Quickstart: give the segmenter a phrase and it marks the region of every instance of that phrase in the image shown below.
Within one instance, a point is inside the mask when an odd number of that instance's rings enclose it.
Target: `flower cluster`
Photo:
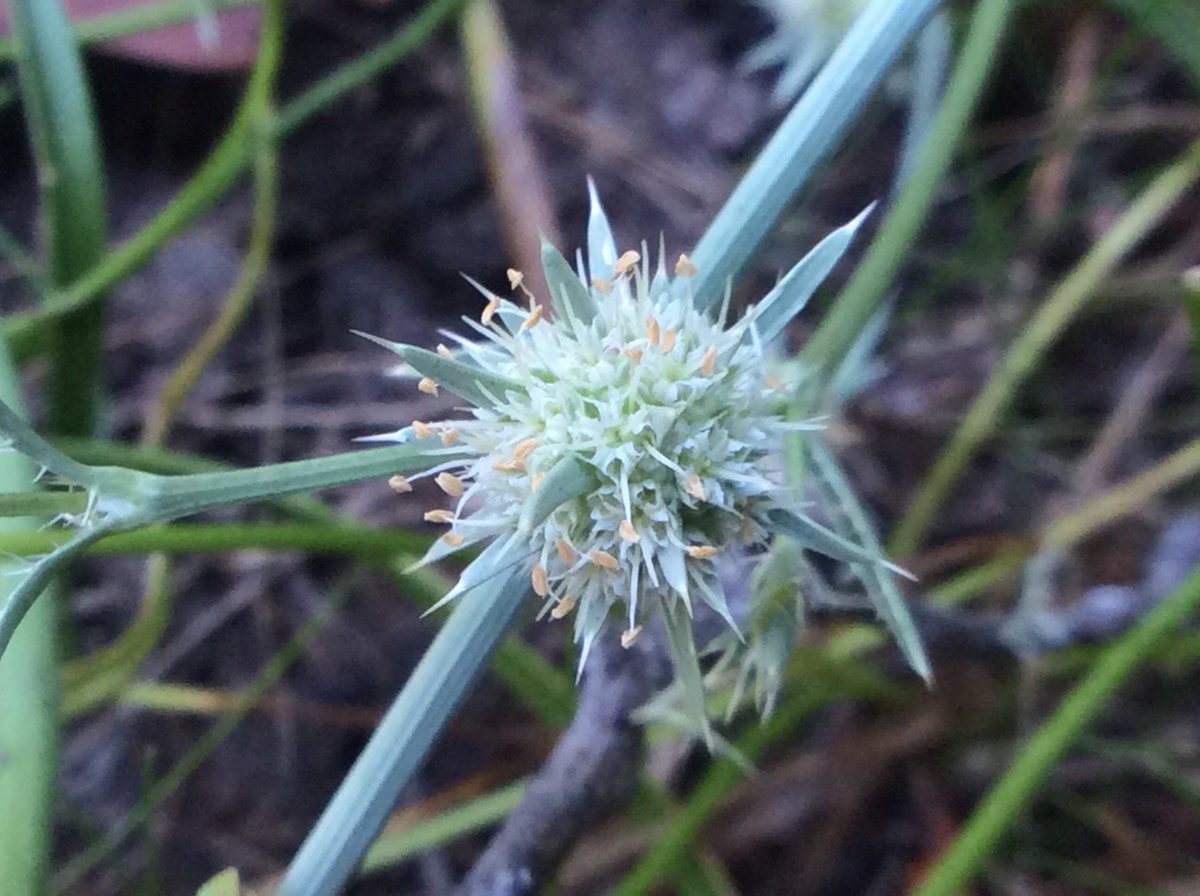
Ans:
[[[683,658],[699,679],[689,620],[697,601],[709,605],[741,637],[713,564],[733,546],[766,544],[779,532],[800,540],[801,546],[877,570],[891,565],[800,513],[800,497],[782,483],[780,451],[789,436],[804,440],[814,423],[787,419],[780,383],[769,374],[764,345],[774,339],[848,244],[862,217],[833,234],[757,305],[731,323],[727,300],[713,312],[693,295],[689,284],[697,269],[686,255],[679,256],[668,276],[662,250],[653,269],[645,249],[618,254],[606,219],[593,189],[587,265],[580,254],[573,269],[551,245],[543,246],[543,269],[555,301],[543,307],[525,287],[522,273],[508,271],[514,302],[475,284],[485,302],[479,319],[463,318],[474,339],[447,332],[436,353],[369,337],[400,355],[426,394],[444,387],[470,402],[469,417],[432,423],[420,421],[379,439],[441,438],[441,456],[427,472],[452,501],[428,511],[425,519],[448,526],[425,559],[435,561],[467,546],[492,542],[472,566],[493,571],[525,563],[532,589],[554,619],[573,613],[582,662],[615,606],[626,619],[622,641],[628,647],[657,615],[665,621],[678,667]],[[481,583],[479,569],[468,568],[446,601]],[[412,480],[393,477],[394,488],[410,491]]]

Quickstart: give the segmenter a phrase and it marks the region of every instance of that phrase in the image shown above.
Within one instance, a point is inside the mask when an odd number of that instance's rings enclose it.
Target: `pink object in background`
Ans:
[[[250,6],[224,10],[211,17],[166,26],[147,32],[107,41],[100,45],[101,49],[112,54],[157,65],[189,70],[212,71],[231,71],[247,67],[256,56],[259,27],[259,14],[257,6]],[[99,15],[150,4],[155,0],[61,0],[73,21],[82,22]],[[0,0],[0,34],[10,34],[9,4]],[[203,1],[196,3],[198,10],[203,8]]]

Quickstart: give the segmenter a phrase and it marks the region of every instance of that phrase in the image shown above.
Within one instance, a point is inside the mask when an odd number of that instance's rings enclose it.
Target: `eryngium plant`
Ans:
[[[509,271],[510,286],[521,305],[476,285],[484,300],[480,321],[464,318],[475,339],[446,332],[436,352],[371,338],[400,356],[428,394],[444,386],[472,404],[465,418],[413,425],[376,439],[402,442],[439,436],[450,458],[417,475],[433,476],[452,504],[428,511],[425,518],[450,527],[425,558],[433,560],[489,540],[477,566],[489,570],[521,568],[553,618],[574,614],[574,637],[581,646],[580,668],[616,606],[624,620],[623,644],[630,646],[646,624],[661,617],[696,729],[707,731],[692,620],[697,601],[709,606],[742,639],[714,566],[729,551],[765,546],[782,533],[804,546],[852,565],[923,675],[928,672],[898,597],[880,585],[899,570],[861,540],[847,537],[806,514],[802,484],[786,483],[781,459],[786,439],[820,439],[817,422],[790,419],[767,350],[848,245],[862,215],[822,243],[765,297],[734,322],[729,319],[729,297],[713,312],[698,309],[687,283],[698,271],[686,255],[679,255],[669,276],[663,250],[653,268],[645,248],[618,253],[609,224],[593,187],[586,264],[580,253],[574,269],[552,245],[542,245],[543,270],[552,293],[553,314],[524,289],[520,272]],[[472,566],[443,600],[451,601],[482,581]],[[410,489],[412,478],[392,482],[400,490]]]
[[[783,103],[793,100],[834,51],[844,35],[867,4],[867,0],[757,0],[757,5],[763,8],[773,20],[774,32],[752,50],[746,61],[751,68],[783,67],[774,91],[775,101]]]

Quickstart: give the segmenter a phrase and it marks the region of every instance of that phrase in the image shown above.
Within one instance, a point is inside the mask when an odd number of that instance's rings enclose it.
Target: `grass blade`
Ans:
[[[979,806],[923,882],[912,891],[912,896],[955,896],[981,871],[984,863],[1007,829],[1017,822],[1061,757],[1139,664],[1173,634],[1183,629],[1200,605],[1200,571],[1196,572],[1119,640],[1105,648],[1089,672],[1027,744],[1004,775]]]
[[[698,243],[692,257],[699,273],[691,280],[698,306],[704,309],[719,302],[725,290],[821,159],[834,147],[865,100],[871,94],[911,36],[939,4],[939,0],[872,0],[829,60],[752,165]]]

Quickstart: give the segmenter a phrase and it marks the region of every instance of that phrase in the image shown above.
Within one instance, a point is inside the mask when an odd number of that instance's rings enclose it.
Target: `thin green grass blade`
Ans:
[[[677,680],[682,688],[685,710],[691,728],[702,733],[707,744],[711,749],[713,742],[711,727],[708,717],[705,692],[689,610],[681,598],[662,602],[662,613],[669,651]]]
[[[418,821],[398,831],[386,830],[369,849],[359,870],[363,875],[389,868],[428,851],[448,844],[460,838],[499,823],[520,804],[526,790],[526,782],[522,780],[476,798],[459,803],[432,817]]]
[[[1125,16],[1139,29],[1159,41],[1185,69],[1196,87],[1200,87],[1200,10],[1192,0],[1106,0],[1108,5]]]
[[[514,619],[528,592],[528,564],[516,568],[496,566],[483,584],[463,593],[454,609],[297,854],[277,892],[277,896],[331,896],[340,893],[376,837],[403,788],[421,763],[469,687],[476,681],[487,660]]]
[[[1066,278],[1046,298],[1011,347],[923,481],[895,529],[889,548],[894,556],[907,556],[920,545],[938,512],[963,470],[1000,423],[1014,396],[1042,360],[1046,352],[1127,253],[1140,243],[1156,226],[1159,221],[1200,178],[1200,141],[1196,141],[1172,164],[1159,174],[1117,219]]]
[[[808,368],[827,372],[833,370],[884,299],[915,238],[933,206],[959,142],[972,115],[1015,7],[1015,0],[980,0],[973,13],[968,31],[937,116],[897,200],[847,286],[843,290],[800,355]]]
[[[239,875],[236,869],[226,869],[209,880],[198,889],[196,896],[240,896],[241,891]]]
[[[976,809],[927,876],[912,892],[912,896],[956,896],[981,872],[989,856],[1009,828],[1023,817],[1024,810],[1032,803],[1057,763],[1130,675],[1168,639],[1185,628],[1200,607],[1200,570],[1196,572],[1145,616],[1131,631],[1104,649],[1088,673],[1016,756],[1011,766]]]
[[[846,37],[767,144],[698,243],[692,257],[699,273],[690,282],[699,308],[712,307],[722,299],[727,285],[734,279],[794,195],[806,181],[822,158],[835,147],[865,100],[870,96],[907,42],[939,4],[939,0],[872,0],[851,28]]]
[[[23,105],[39,172],[40,206],[46,250],[46,275],[50,288],[59,289],[89,270],[103,256],[106,238],[105,181],[90,95],[79,50],[68,18],[59,0],[11,0],[14,36],[17,42],[17,65]],[[51,431],[90,435],[99,388],[98,377],[102,346],[103,309],[97,305],[60,319],[51,334],[51,365],[47,399]]]

